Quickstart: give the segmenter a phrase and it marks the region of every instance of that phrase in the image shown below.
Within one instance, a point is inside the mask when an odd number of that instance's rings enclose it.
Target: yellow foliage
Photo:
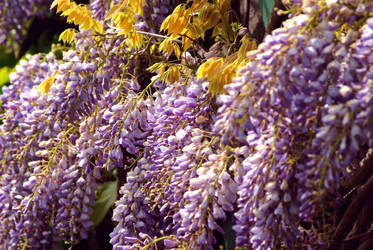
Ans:
[[[66,16],[69,23],[72,23],[76,25],[79,25],[82,30],[87,30],[92,29],[97,32],[102,33],[103,31],[103,27],[101,23],[97,20],[92,17],[91,11],[87,9],[88,8],[84,5],[77,5],[74,1],[66,0],[54,0],[52,4],[51,5],[51,9],[57,6],[57,13],[61,12],[61,16]]]
[[[159,46],[159,51],[167,54],[167,58],[168,57],[173,53],[175,53],[175,54],[178,59],[180,59],[182,51],[181,50],[179,46],[172,37],[168,37],[161,42]]]
[[[165,30],[169,31],[166,33],[174,39],[178,38],[180,35],[185,34],[186,31],[187,33],[187,27],[190,21],[190,17],[191,11],[181,4],[176,7],[172,14],[167,17],[163,22],[161,26],[161,31]]]
[[[59,73],[58,72],[57,70],[54,74],[46,78],[37,88],[37,90],[41,92],[42,96],[44,93],[48,93],[53,84],[55,80],[55,76]]]
[[[200,79],[207,78],[208,81],[213,81],[216,76],[216,74],[223,64],[223,58],[217,58],[219,59],[214,58],[210,58],[198,68],[197,73],[197,78]]]
[[[172,14],[168,16],[163,20],[163,21],[160,28],[160,31],[165,31],[167,28],[169,24],[170,20],[172,16]]]
[[[117,34],[126,36],[128,40],[126,42],[130,48],[140,49],[144,44],[143,35],[136,32],[135,28],[135,24],[137,21],[136,13],[143,16],[143,4],[147,3],[143,0],[132,0],[130,1],[126,0],[122,0],[118,3],[113,5],[109,10],[104,20],[112,20],[119,29],[123,29]]]
[[[164,72],[161,73],[161,79],[162,81],[166,81],[170,83],[172,83],[176,82],[180,80],[180,70],[179,66],[175,65],[174,66],[170,66],[165,72],[163,67],[162,69],[161,67],[162,72],[163,70]]]
[[[159,74],[162,75],[163,75],[164,71],[165,73],[166,66],[164,65],[163,64],[160,68]]]
[[[199,20],[204,29],[208,29],[213,27],[218,24],[220,15],[219,11],[217,10],[215,5],[208,3],[203,6],[200,11],[198,17]]]
[[[237,59],[237,53],[232,55],[225,58],[211,58],[201,65],[200,66],[197,71],[197,79],[206,79],[210,82],[209,86],[209,90],[213,96],[218,93],[222,93],[224,85],[230,83],[236,75],[239,69],[242,65],[245,58]]]
[[[72,42],[74,39],[76,32],[76,30],[71,28],[67,29],[61,33],[59,37],[59,41],[61,41],[61,40],[66,43],[72,43]]]
[[[177,45],[179,44],[173,43],[173,50],[177,58],[180,59],[181,54],[181,50],[179,46]]]
[[[195,40],[196,38],[196,36],[188,30],[185,34],[186,35],[182,37],[182,43],[184,50],[185,51],[189,49],[193,43],[194,38]],[[193,40],[191,40],[192,37]]]
[[[57,13],[64,11],[73,7],[74,3],[73,3],[69,0],[54,0],[51,5],[50,9],[52,9],[56,7],[57,5]]]
[[[226,13],[231,11],[230,2],[230,0],[216,0],[217,7],[218,7],[221,13]]]
[[[179,65],[168,65],[165,63],[161,62],[153,64],[150,68],[149,66],[148,70],[153,73],[159,72],[158,73],[160,76],[162,81],[172,83],[176,82],[180,80],[180,72],[181,66]],[[166,67],[168,67],[167,71],[166,68]]]
[[[100,21],[94,19],[93,26],[92,25],[93,30],[97,32],[102,34],[104,32],[103,27],[103,26]]]
[[[131,0],[130,3],[133,8],[134,11],[138,14],[142,16],[143,16],[143,1],[146,5],[146,1],[142,0]]]
[[[216,3],[222,18],[223,23],[228,23],[229,21],[229,16],[231,11],[230,0],[217,0]]]
[[[238,28],[230,23],[231,12],[230,0],[216,0],[212,1],[204,0],[187,0],[187,4],[184,3],[177,6],[174,10],[163,22],[161,26],[161,30],[167,33],[168,37],[164,39],[159,45],[158,51],[167,55],[167,58],[174,53],[178,60],[181,60],[181,55],[192,47],[193,43],[200,38],[203,39],[206,31],[213,28],[212,38],[214,38],[218,41],[222,41],[228,50],[229,55],[222,57],[211,58],[199,66],[196,73],[198,79],[205,78],[210,82],[210,92],[214,95],[223,91],[224,85],[232,81],[240,67],[247,62],[246,55],[247,52],[257,47],[255,40],[245,36],[241,39],[239,48],[237,51],[237,32]],[[113,4],[106,15],[105,20],[110,21],[119,29],[117,34],[126,36],[125,44],[131,49],[133,48],[137,50],[141,49],[145,44],[144,34],[135,31],[135,24],[137,21],[137,14],[143,15],[143,8],[144,0],[119,0],[118,4]],[[90,10],[84,5],[78,5],[71,0],[54,0],[52,4],[51,8],[57,7],[57,12],[66,17],[69,22],[79,25],[82,30],[92,29],[99,33],[104,33],[101,22],[93,18]],[[154,73],[158,72],[162,80],[171,83],[179,81],[181,76],[181,68],[185,74],[185,69],[181,65],[166,63],[156,63],[147,69]],[[69,43],[73,42],[76,31],[72,29],[68,29],[61,34],[59,40]],[[38,88],[43,94],[48,92],[54,81],[55,74],[47,78]],[[154,53],[158,53],[153,44],[147,52]]]
[[[123,12],[119,12],[115,14],[114,15],[112,19],[117,26],[118,28],[123,29],[123,33],[126,35],[128,35],[134,28],[134,24],[136,21],[136,17],[134,13],[131,13],[131,11],[127,9]]]
[[[157,70],[162,69],[160,68],[164,67],[164,63],[160,62],[158,63],[156,63],[151,66],[147,68],[147,70],[153,73],[157,72]]]
[[[233,79],[236,75],[237,68],[234,64],[230,63],[232,64],[227,64],[221,71],[220,76],[221,76],[218,80],[218,92],[221,93],[224,85],[232,82]]]
[[[122,1],[117,4],[116,4],[111,7],[106,15],[106,16],[105,20],[109,20],[110,19],[116,14],[122,10],[120,9],[122,9],[127,6],[128,2],[127,0],[123,1]]]
[[[129,47],[132,48],[138,49],[142,47],[144,43],[143,35],[138,33],[135,31],[133,31],[129,36]]]
[[[257,44],[256,40],[247,36],[244,36],[241,40],[241,45],[238,51],[238,58],[242,59],[246,58],[246,54],[247,52],[252,50],[257,49]]]
[[[215,37],[222,33],[223,27],[222,23],[217,23],[219,24],[215,25],[214,30],[213,28],[212,36]]]
[[[132,1],[126,0],[121,0],[119,3],[115,4],[111,7],[106,15],[106,20],[112,19],[112,17],[127,8],[128,9],[130,9],[135,15],[134,11],[135,12],[140,15],[143,15],[143,3],[147,4],[146,3],[144,0],[130,0]]]
[[[194,0],[192,5],[191,7],[191,11],[194,12],[198,11],[199,9],[207,3],[209,2],[206,0]],[[192,1],[193,0],[189,0],[188,3]]]

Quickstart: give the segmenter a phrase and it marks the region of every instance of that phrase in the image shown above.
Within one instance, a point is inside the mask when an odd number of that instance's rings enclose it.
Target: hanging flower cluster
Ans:
[[[373,5],[368,1],[289,1],[293,12],[282,28],[276,30],[255,50],[250,51],[248,40],[243,39],[240,48],[229,57],[208,59],[190,55],[199,47],[191,45],[184,51],[188,38],[191,43],[198,19],[193,20],[193,11],[206,8],[197,15],[209,11],[218,17],[218,10],[226,9],[226,1],[216,1],[216,5],[201,1],[179,6],[166,18],[170,8],[169,1],[92,1],[91,5],[83,7],[67,0],[57,0],[51,5],[82,29],[63,32],[61,39],[72,44],[71,48],[63,52],[62,58],[57,58],[54,52],[29,56],[18,64],[15,72],[10,75],[11,85],[4,88],[0,97],[4,111],[0,128],[0,248],[13,249],[29,247],[46,249],[62,240],[73,244],[86,237],[93,226],[95,201],[106,181],[116,179],[120,185],[112,219],[115,226],[109,237],[114,249],[167,248],[211,249],[228,236],[227,224],[232,224],[235,245],[242,248],[266,249],[303,247],[320,248],[327,244],[336,226],[327,219],[329,211],[339,205],[341,180],[350,178],[352,162],[359,158],[363,147],[372,147],[373,118]],[[184,29],[180,30],[171,22],[183,22],[171,16],[189,12]],[[168,36],[153,34],[159,29],[164,18],[163,30],[168,30]],[[224,12],[216,24],[223,30],[226,21]],[[143,80],[144,67],[151,66],[152,74]],[[218,79],[229,67],[231,76],[222,81]],[[198,71],[189,70],[192,60],[200,66]],[[312,226],[322,216],[320,227]],[[174,44],[184,46],[179,53]],[[180,60],[178,66],[170,60]]]

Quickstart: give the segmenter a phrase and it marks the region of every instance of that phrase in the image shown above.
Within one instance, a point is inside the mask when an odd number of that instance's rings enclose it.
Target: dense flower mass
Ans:
[[[165,248],[189,247],[193,249],[211,249],[228,240],[228,230],[235,230],[232,237],[236,246],[246,249],[321,248],[326,246],[337,225],[326,219],[332,208],[338,207],[343,195],[340,191],[341,181],[351,177],[351,162],[359,157],[362,147],[372,147],[373,120],[373,4],[367,1],[288,1],[293,11],[283,26],[267,36],[257,50],[247,53],[248,62],[230,84],[224,85],[224,91],[215,97],[210,91],[211,83],[182,70],[180,79],[173,83],[161,80],[163,68],[148,78],[140,79],[139,64],[149,61],[147,52],[150,46],[136,50],[122,33],[105,16],[110,12],[111,2],[94,0],[90,6],[93,15],[106,29],[101,35],[89,30],[76,32],[72,48],[65,50],[61,59],[53,52],[31,56],[21,61],[10,77],[11,85],[3,88],[0,97],[5,112],[1,114],[0,137],[0,249],[48,249],[62,241],[74,244],[87,237],[93,226],[92,217],[95,201],[104,183],[115,178],[120,185],[112,216],[114,227],[109,237],[114,249]],[[143,1],[143,15],[136,16],[138,30],[155,33],[170,10],[169,1]],[[321,217],[320,225],[314,226],[316,220]],[[160,54],[158,61],[167,57]]]

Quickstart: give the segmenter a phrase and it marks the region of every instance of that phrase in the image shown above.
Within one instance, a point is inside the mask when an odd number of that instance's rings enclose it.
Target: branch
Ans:
[[[369,197],[368,200],[366,200],[364,205],[360,211],[358,215],[355,223],[347,238],[343,240],[342,247],[341,249],[344,250],[353,249],[357,249],[360,240],[367,235],[371,235],[372,231],[368,229],[373,216],[372,210],[373,206],[373,197]]]
[[[366,182],[371,175],[373,175],[373,149],[369,149],[365,157],[360,163],[360,167],[356,173],[355,173],[349,178],[342,183],[341,187],[341,191],[344,193],[348,193],[359,185]]]
[[[333,237],[332,243],[329,249],[339,249],[343,240],[349,233],[355,221],[356,217],[362,206],[364,202],[369,196],[373,190],[373,175],[371,175],[366,183],[359,188],[356,196],[351,202],[344,214],[340,222],[337,227]]]
[[[365,237],[357,250],[360,250],[373,249],[373,238],[371,233],[370,235],[369,235]]]

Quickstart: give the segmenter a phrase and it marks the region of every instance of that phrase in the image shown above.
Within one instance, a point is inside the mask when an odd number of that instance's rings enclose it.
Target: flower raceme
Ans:
[[[316,248],[325,247],[335,227],[329,220],[322,220],[323,225],[310,228],[306,225],[329,213],[328,208],[339,206],[341,180],[350,177],[350,163],[357,158],[362,146],[372,146],[372,125],[373,39],[373,5],[368,1],[319,1],[301,11],[298,1],[289,1],[293,11],[283,27],[274,31],[256,49],[246,54],[252,44],[246,38],[240,43],[246,48],[232,52],[231,57],[201,60],[194,58],[200,70],[189,71],[179,62],[170,62],[175,43],[188,53],[197,48],[193,42],[188,48],[187,41],[194,22],[207,30],[212,23],[202,15],[210,12],[218,17],[216,34],[228,43],[234,33],[222,29],[229,16],[225,11],[227,1],[196,1],[175,9],[162,25],[168,36],[157,42],[172,44],[170,52],[151,48],[151,39],[144,41],[147,33],[155,32],[162,22],[149,22],[155,16],[165,19],[169,1],[118,1],[111,5],[103,1],[93,1],[90,7],[77,5],[71,1],[59,0],[53,4],[72,22],[81,26],[79,31],[70,31],[61,37],[71,44],[59,60],[53,52],[31,56],[20,62],[15,72],[10,75],[12,85],[4,87],[0,99],[5,110],[0,127],[0,247],[9,249],[26,248],[48,249],[62,240],[74,244],[87,237],[94,224],[91,217],[100,188],[108,181],[116,180],[120,187],[111,194],[116,197],[112,219],[115,226],[110,234],[110,241],[114,249],[179,248],[208,249],[232,241],[236,247],[262,249],[305,247]],[[136,66],[150,55],[158,64],[152,68],[154,74],[140,83]],[[199,18],[187,16],[186,29],[176,28],[174,15],[204,9]],[[235,68],[221,83],[213,69],[222,70],[234,61]],[[133,29],[144,32],[141,46],[132,46]],[[178,77],[164,77],[163,73],[174,71],[179,69]],[[72,13],[89,16],[85,18],[71,17]],[[235,237],[227,237],[233,228]]]

